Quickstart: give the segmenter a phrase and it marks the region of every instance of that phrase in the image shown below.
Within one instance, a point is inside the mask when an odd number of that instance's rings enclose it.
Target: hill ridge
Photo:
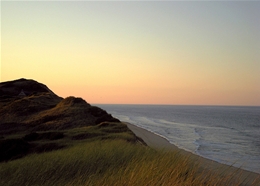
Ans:
[[[6,128],[0,132],[1,133],[7,132],[6,126],[11,124],[17,128],[24,128],[32,130],[58,130],[71,128],[85,126],[95,125],[105,121],[112,121],[119,122],[119,120],[115,118],[104,110],[98,107],[91,105],[81,98],[72,96],[66,98],[62,98],[57,95],[45,85],[34,80],[21,78],[21,79],[10,81],[0,83],[0,129]],[[22,97],[19,96],[19,91],[23,90],[26,95]],[[15,128],[12,127],[9,132]]]

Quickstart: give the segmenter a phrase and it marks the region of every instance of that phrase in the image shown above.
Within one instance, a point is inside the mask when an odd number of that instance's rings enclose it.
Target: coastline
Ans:
[[[199,166],[199,168],[203,171],[201,172],[205,172],[208,170],[215,174],[220,175],[226,176],[227,175],[231,176],[233,181],[237,182],[237,181],[243,185],[250,185],[254,184],[254,180],[260,182],[260,174],[253,172],[241,169],[231,166],[223,164],[217,162],[200,156],[184,150],[179,148],[176,146],[172,144],[166,139],[147,130],[139,127],[130,123],[124,122],[122,123],[125,123],[130,130],[137,136],[144,140],[147,145],[152,148],[157,149],[171,151],[178,151],[181,155],[186,156],[195,162],[198,162]]]

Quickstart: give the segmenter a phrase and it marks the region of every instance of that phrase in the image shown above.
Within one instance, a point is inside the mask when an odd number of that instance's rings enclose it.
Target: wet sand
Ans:
[[[240,169],[227,165],[219,163],[215,161],[204,158],[187,151],[183,150],[172,144],[169,141],[162,137],[144,129],[136,126],[132,124],[124,122],[133,133],[137,136],[143,139],[148,146],[157,149],[171,151],[171,150],[176,152],[177,151],[183,155],[188,157],[193,161],[195,161],[199,163],[200,170],[203,172],[211,171],[212,173],[223,176],[227,176],[227,175],[233,178],[232,180],[236,183],[244,183],[240,185],[260,185],[260,174]]]

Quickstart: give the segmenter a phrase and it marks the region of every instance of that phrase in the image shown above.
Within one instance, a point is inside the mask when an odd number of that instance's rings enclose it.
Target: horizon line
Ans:
[[[141,105],[145,106],[143,105],[152,106],[207,106],[224,107],[260,107],[260,105],[227,105],[221,104],[217,105],[216,103],[216,105],[212,104],[161,104],[145,103],[91,103],[91,105],[138,105],[143,106]]]

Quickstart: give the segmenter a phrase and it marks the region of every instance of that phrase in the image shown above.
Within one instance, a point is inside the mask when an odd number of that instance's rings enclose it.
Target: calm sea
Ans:
[[[260,173],[260,107],[248,107],[226,106],[189,106],[143,105],[96,105],[104,109],[115,117],[123,121],[129,122],[137,126],[141,127],[166,138],[171,143],[181,148],[206,158],[214,160],[218,162],[239,167],[243,169],[255,172]]]

